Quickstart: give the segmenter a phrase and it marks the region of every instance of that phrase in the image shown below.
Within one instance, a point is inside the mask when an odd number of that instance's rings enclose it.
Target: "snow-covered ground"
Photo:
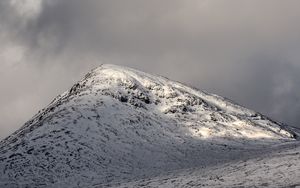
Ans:
[[[290,143],[287,148],[276,148],[273,153],[266,154],[246,160],[241,160],[214,166],[215,167],[186,169],[179,171],[174,171],[156,177],[143,179],[127,183],[118,183],[109,186],[118,187],[149,187],[165,187],[163,188],[183,187],[249,187],[300,187],[300,147],[299,143]],[[105,186],[104,184],[99,187]]]
[[[211,181],[207,181],[209,185],[218,186],[212,183],[220,176],[225,179],[222,185],[237,185],[241,182],[247,185],[260,185],[254,182],[247,181],[241,173],[256,168],[259,157],[264,156],[261,161],[265,161],[269,158],[276,162],[282,160],[274,154],[267,154],[281,151],[283,146],[296,145],[299,132],[293,128],[274,121],[258,113],[240,106],[222,97],[195,89],[159,76],[155,76],[132,69],[113,65],[103,65],[88,73],[83,79],[74,85],[71,89],[54,99],[52,103],[42,110],[30,120],[20,129],[0,143],[0,187],[59,187],[116,186],[128,183],[129,187],[138,186],[142,182],[148,183],[152,186],[171,186],[174,179],[174,185],[183,186],[188,184],[187,179],[196,183],[202,178],[206,181],[209,174],[213,174]],[[296,177],[299,173],[299,165],[283,173],[293,172]],[[299,162],[299,153],[292,159],[295,163]],[[271,175],[276,169],[269,162]],[[232,171],[228,176],[224,173],[227,169]],[[270,181],[266,175],[263,183]],[[282,161],[283,166],[287,161]]]

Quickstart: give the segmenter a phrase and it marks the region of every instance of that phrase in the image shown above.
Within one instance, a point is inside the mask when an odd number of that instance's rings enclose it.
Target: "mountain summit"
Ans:
[[[49,105],[37,114],[17,131],[0,143],[0,187],[41,187],[45,186],[80,187],[126,182],[140,178],[151,177],[171,171],[196,167],[202,168],[236,160],[265,151],[268,152],[273,144],[284,144],[295,140],[297,133],[290,128],[272,120],[254,111],[247,109],[219,96],[198,90],[160,76],[156,76],[132,69],[113,65],[102,65],[87,74],[83,79],[74,85],[71,89],[55,98]]]

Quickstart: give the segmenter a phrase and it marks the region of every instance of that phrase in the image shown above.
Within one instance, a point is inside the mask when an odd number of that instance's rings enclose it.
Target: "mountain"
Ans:
[[[94,187],[114,186],[149,178],[162,177],[166,174],[193,168],[200,169],[210,169],[219,165],[230,164],[242,160],[248,160],[274,151],[279,146],[296,144],[299,133],[296,129],[271,120],[263,115],[236,104],[225,98],[196,89],[160,76],[156,76],[132,69],[113,65],[103,65],[91,71],[80,81],[69,90],[55,98],[47,107],[40,111],[18,130],[0,143],[0,187]]]

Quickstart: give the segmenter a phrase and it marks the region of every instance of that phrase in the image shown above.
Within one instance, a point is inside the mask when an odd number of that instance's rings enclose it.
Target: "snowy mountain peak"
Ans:
[[[54,99],[46,108],[42,110],[17,131],[0,143],[0,185],[11,187],[18,184],[39,186],[53,184],[63,187],[73,182],[69,187],[90,185],[94,183],[102,183],[123,181],[176,169],[215,164],[221,161],[231,160],[239,157],[242,153],[251,152],[274,143],[281,143],[295,140],[295,134],[287,127],[251,110],[247,109],[219,96],[198,90],[160,76],[156,76],[132,69],[113,65],[102,65],[89,73],[69,90]]]
[[[197,124],[196,129],[191,129],[192,134],[201,138],[216,137],[224,137],[229,136],[251,138],[293,138],[293,134],[288,131],[284,130],[282,125],[272,121],[262,115],[233,103],[228,100],[216,95],[207,93],[184,85],[160,76],[156,76],[132,69],[114,65],[106,64],[93,70],[85,76],[83,80],[74,86],[70,91],[71,94],[77,91],[83,93],[89,91],[104,95],[108,95],[118,100],[124,104],[130,104],[133,106],[159,113],[167,114],[167,116],[171,117],[175,116],[180,119],[187,116],[189,121],[185,121],[186,124]],[[200,125],[194,122],[205,121],[210,122],[210,127]]]

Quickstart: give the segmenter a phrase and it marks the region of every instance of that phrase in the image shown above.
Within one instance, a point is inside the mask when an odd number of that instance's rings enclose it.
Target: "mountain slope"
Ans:
[[[230,187],[288,187],[293,188],[300,187],[300,146],[298,142],[293,144],[289,144],[288,148],[276,148],[276,152],[253,158],[254,159],[243,160],[235,162],[227,163],[210,168],[199,169],[199,168],[188,169],[174,172],[160,176],[131,182],[122,184],[115,184],[112,186],[121,188],[122,187],[145,187],[149,188],[156,187],[170,188],[177,187],[183,187],[187,188],[194,187],[213,187],[217,188]],[[101,187],[102,185],[94,187]]]
[[[278,144],[295,140],[297,133],[290,128],[273,121],[262,115],[233,103],[219,96],[207,93],[161,77],[152,75],[128,68],[112,65],[103,65],[88,73],[82,80],[77,83],[68,91],[54,99],[51,104],[41,111],[16,132],[0,143],[0,187],[29,186],[47,186],[52,185],[71,186],[89,186],[95,184],[119,182],[127,182],[134,179],[154,176],[173,170],[184,169],[192,167],[206,167],[237,160],[246,156],[255,156],[259,152],[269,152],[271,144]]]

